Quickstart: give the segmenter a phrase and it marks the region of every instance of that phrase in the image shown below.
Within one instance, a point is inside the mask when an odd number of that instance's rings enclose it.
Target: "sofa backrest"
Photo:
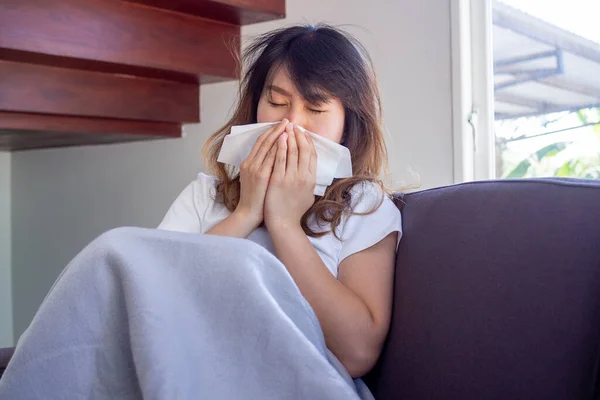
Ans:
[[[378,364],[366,380],[377,399],[427,400],[534,399],[599,399],[600,349],[600,182],[563,179],[537,179],[533,180],[509,180],[469,183],[408,194],[404,197],[403,216],[404,235],[398,252],[392,325],[386,346]]]

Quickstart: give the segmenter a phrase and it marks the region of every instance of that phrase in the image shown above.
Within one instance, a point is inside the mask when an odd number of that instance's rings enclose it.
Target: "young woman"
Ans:
[[[341,31],[329,26],[296,26],[267,33],[253,42],[243,55],[246,69],[240,88],[240,99],[233,116],[205,145],[205,162],[216,176],[201,175],[185,189],[169,210],[159,229],[246,238],[268,248],[283,263],[318,317],[327,345],[353,377],[360,377],[370,370],[379,356],[390,322],[395,254],[401,231],[401,218],[398,210],[386,195],[378,178],[387,161],[382,131],[378,88],[367,53],[357,42]],[[347,147],[351,154],[354,177],[336,180],[321,197],[314,196],[316,155],[310,136],[300,130],[298,126]],[[234,125],[281,121],[263,134],[238,170],[216,162],[224,139]]]
[[[327,26],[298,26],[267,33],[246,50],[247,71],[241,85],[240,101],[232,119],[206,143],[206,163],[216,176],[201,175],[185,189],[168,211],[159,229],[119,228],[101,235],[76,256],[56,281],[22,338],[0,384],[0,400],[37,398],[136,399],[369,399],[370,394],[360,379],[376,362],[390,323],[395,253],[401,234],[401,216],[378,179],[387,158],[381,127],[378,90],[366,53],[342,32]],[[321,196],[314,196],[317,155],[311,139],[298,126],[350,149],[353,177],[334,181]],[[232,125],[280,121],[261,136],[239,169],[216,162],[222,144]]]

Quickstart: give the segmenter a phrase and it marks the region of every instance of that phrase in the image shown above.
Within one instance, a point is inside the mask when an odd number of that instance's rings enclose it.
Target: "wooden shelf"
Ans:
[[[182,137],[182,129],[180,124],[174,123],[138,121],[119,120],[103,118],[85,118],[57,115],[32,114],[12,112],[0,112],[0,151],[12,151],[27,150],[54,147],[112,143]]]
[[[0,75],[10,79],[0,79],[0,110],[48,114],[65,114],[81,117],[85,116],[152,121],[175,122],[194,122],[199,120],[199,85],[132,76],[70,69],[6,61],[0,61]]]
[[[0,4],[0,131],[0,150],[22,150],[26,149],[151,139],[159,137],[180,137],[182,124],[200,122],[199,105],[200,84],[238,79],[236,60],[240,52],[240,25],[282,18],[285,11],[285,0],[58,0],[3,0]]]
[[[174,11],[220,21],[236,25],[245,25],[279,19],[285,17],[285,0],[211,0],[207,1],[191,0],[127,0],[133,2],[160,8],[169,9]]]
[[[228,25],[190,15],[180,14],[119,0],[3,0],[0,4],[0,49],[15,52],[25,52],[55,57],[40,60],[53,64],[57,58],[62,58],[60,66],[77,68],[77,63],[86,62],[89,69],[104,71],[106,66],[112,66],[113,73],[130,73],[136,69],[172,72],[199,77],[207,75],[229,79],[236,79],[236,64],[232,52],[239,51],[240,26]]]

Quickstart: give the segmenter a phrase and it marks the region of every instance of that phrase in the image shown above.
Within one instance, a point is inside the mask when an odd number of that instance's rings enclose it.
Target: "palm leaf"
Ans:
[[[532,165],[528,158],[520,162],[512,171],[505,176],[507,178],[520,178],[524,177],[531,166]]]
[[[571,177],[575,175],[576,175],[576,169],[575,171],[578,161],[576,160],[569,160],[566,162],[560,167],[555,171],[554,176],[561,177]]]
[[[549,158],[555,156],[566,148],[569,142],[557,142],[544,147],[534,153],[537,161],[541,161],[544,158]]]
[[[544,147],[538,150],[523,160],[510,172],[506,176],[506,178],[520,178],[525,177],[529,169],[535,164],[539,163],[543,159],[545,159],[556,156],[558,154],[566,148],[569,142],[558,142]]]

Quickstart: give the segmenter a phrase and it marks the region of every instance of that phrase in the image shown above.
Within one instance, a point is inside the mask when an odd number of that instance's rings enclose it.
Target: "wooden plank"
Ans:
[[[245,25],[285,18],[285,0],[126,0],[159,8],[169,9],[177,12],[194,15],[238,25]]]
[[[49,132],[64,132],[77,133],[85,135],[108,134],[143,135],[173,137],[181,137],[181,125],[176,123],[119,120],[100,118],[85,118],[65,116],[52,116],[40,114],[34,114],[0,111],[0,130],[13,130]]]
[[[19,151],[49,148],[67,147],[93,145],[112,144],[163,139],[162,137],[154,136],[131,135],[127,136],[123,135],[80,136],[75,134],[60,134],[54,133],[43,135],[39,135],[39,133],[17,132],[9,132],[7,133],[0,131],[0,151]]]
[[[171,122],[199,122],[199,86],[195,84],[188,84],[122,75],[110,74],[4,61],[0,61],[0,100],[0,111],[5,111],[99,117],[118,119]]]
[[[109,73],[116,74],[132,75],[147,78],[167,80],[176,82],[194,84],[198,85],[207,82],[227,81],[231,78],[204,76],[198,76],[172,71],[162,70],[121,64],[117,64],[91,60],[71,58],[10,49],[0,49],[0,60],[20,62],[30,64],[44,65],[65,68]]]
[[[0,111],[0,151],[12,151],[53,147],[59,147],[108,143],[114,143],[165,138],[177,138],[182,137],[181,125],[174,123],[135,121],[120,120],[97,118],[87,118],[6,112]]]
[[[99,70],[112,63],[112,72],[128,73],[127,68],[139,68],[151,71],[170,71],[177,74],[204,77],[208,80],[223,78],[237,79],[237,66],[232,53],[240,54],[240,27],[189,15],[129,2],[112,0],[4,0],[0,3],[0,60],[4,50],[27,52],[64,58],[68,60],[85,60]],[[125,66],[125,71],[119,71],[119,66]]]

